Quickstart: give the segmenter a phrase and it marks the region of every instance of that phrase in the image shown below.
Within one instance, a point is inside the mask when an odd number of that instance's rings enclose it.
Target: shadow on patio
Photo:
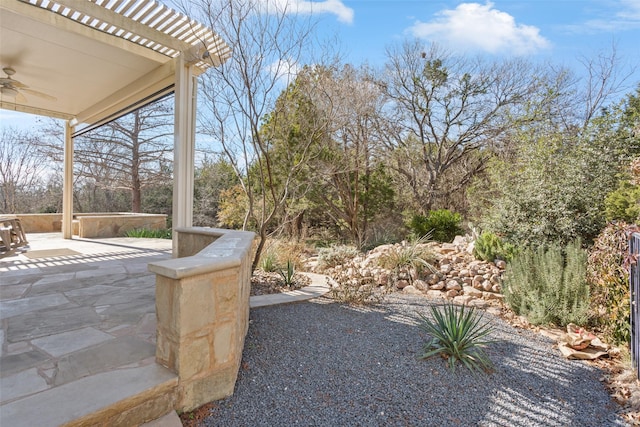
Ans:
[[[115,401],[131,393],[175,381],[175,375],[155,363],[156,320],[155,309],[155,275],[147,270],[147,263],[171,258],[171,240],[119,238],[95,240],[63,240],[59,233],[28,235],[30,245],[17,254],[0,259],[0,340],[2,347],[0,362],[0,425],[59,425],[97,410],[106,401]]]

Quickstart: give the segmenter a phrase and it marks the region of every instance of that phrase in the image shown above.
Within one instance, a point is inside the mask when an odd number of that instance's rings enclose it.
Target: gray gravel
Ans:
[[[417,312],[428,313],[428,305],[435,303],[419,296],[393,294],[382,306],[362,308],[349,307],[324,298],[304,303],[268,307],[251,310],[251,322],[246,340],[242,366],[233,397],[217,402],[204,424],[208,426],[579,426],[622,426],[626,424],[616,415],[617,406],[599,381],[600,371],[582,362],[563,359],[550,340],[526,330],[515,329],[499,319],[486,314],[495,327],[492,337],[497,340],[487,351],[495,366],[493,374],[472,374],[461,366],[452,374],[440,357],[417,360],[426,336],[416,325]]]

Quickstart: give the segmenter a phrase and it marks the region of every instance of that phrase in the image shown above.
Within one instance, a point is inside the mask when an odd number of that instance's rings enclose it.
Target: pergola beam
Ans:
[[[127,29],[129,32],[171,48],[177,51],[184,51],[191,47],[191,45],[181,41],[161,31],[156,30],[146,25],[86,0],[55,0],[55,2],[76,11],[108,23],[117,27]]]
[[[159,63],[166,62],[166,56],[161,53],[152,50],[140,45],[131,42],[123,38],[100,31],[72,20],[64,16],[54,13],[49,10],[16,0],[0,0],[0,10],[5,9],[38,22],[52,26],[58,29],[66,31],[116,47],[133,53],[139,56],[144,57]]]
[[[135,103],[135,100],[143,99],[174,84],[176,68],[174,59],[157,68],[90,107],[76,115],[76,120],[80,123],[96,123],[118,112]]]

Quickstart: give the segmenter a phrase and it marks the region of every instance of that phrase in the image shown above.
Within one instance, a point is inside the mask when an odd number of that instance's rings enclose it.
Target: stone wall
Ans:
[[[251,268],[255,233],[194,227],[175,229],[179,243],[177,258],[149,264],[149,270],[156,273],[157,342],[156,361],[179,375],[176,410],[188,411],[208,402],[232,395],[240,365],[245,336],[248,330]],[[205,244],[213,239],[213,243]]]
[[[103,238],[124,236],[128,230],[143,228],[150,229],[166,229],[166,215],[158,214],[132,213],[76,213],[73,219],[73,234],[83,238]],[[48,233],[61,231],[62,214],[55,213],[51,214],[17,214],[26,233]]]
[[[157,214],[127,213],[118,213],[116,214],[78,214],[74,215],[74,222],[78,221],[78,229],[77,233],[80,238],[103,238],[123,236],[130,230],[139,229],[166,229],[166,215]]]
[[[61,232],[62,214],[56,213],[52,213],[50,214],[16,214],[17,218],[19,218],[25,233],[42,233]]]

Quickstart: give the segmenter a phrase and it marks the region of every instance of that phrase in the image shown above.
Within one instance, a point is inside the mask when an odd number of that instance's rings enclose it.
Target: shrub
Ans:
[[[318,252],[318,267],[323,270],[344,264],[355,257],[360,253],[354,246],[338,245],[336,246],[332,246],[328,248],[320,248]]]
[[[433,264],[436,258],[433,250],[426,245],[427,238],[422,238],[412,242],[394,245],[380,257],[378,262],[381,267],[392,271],[396,275],[395,279],[404,278],[410,281],[422,272],[428,269],[429,270],[435,271]]]
[[[633,185],[628,182],[623,182],[616,190],[608,194],[605,200],[605,207],[606,217],[607,221],[620,220],[630,223],[634,223],[640,219],[640,185]]]
[[[171,229],[150,229],[142,228],[140,229],[135,229],[129,230],[124,234],[128,237],[141,238],[153,238],[172,239],[172,233]]]
[[[419,237],[428,236],[435,241],[444,242],[450,242],[454,239],[456,235],[461,234],[463,231],[461,227],[462,217],[459,213],[455,213],[445,209],[430,211],[427,216],[419,215],[414,215],[409,222],[409,227],[413,234]]]
[[[586,324],[589,318],[589,289],[586,279],[587,254],[581,247],[581,243],[578,238],[563,249],[556,245],[534,249],[527,249],[516,255],[508,266],[505,276],[503,290],[505,301],[517,314],[526,316],[532,324],[555,324],[562,327],[569,323]]]
[[[423,347],[424,352],[419,358],[424,359],[439,354],[446,358],[450,369],[454,372],[456,361],[459,361],[471,371],[481,370],[490,371],[493,365],[483,350],[491,341],[484,338],[492,332],[489,322],[482,322],[483,315],[478,313],[474,307],[458,307],[453,304],[449,303],[441,307],[431,306],[431,313],[433,320],[419,313],[421,320],[419,327],[433,337]]]
[[[500,259],[506,261],[510,261],[513,257],[515,253],[515,247],[509,243],[504,242],[499,236],[492,232],[484,231],[478,237],[475,241],[473,254],[477,259],[490,262]]]
[[[605,340],[614,344],[621,344],[630,342],[630,305],[629,272],[625,265],[625,259],[629,254],[628,241],[630,232],[640,231],[637,226],[630,226],[624,223],[612,223],[607,226],[596,239],[588,257],[587,280],[591,288],[591,305],[594,315],[592,319],[594,325],[601,329]]]
[[[278,262],[276,254],[272,251],[269,250],[264,252],[261,256],[260,260],[260,264],[259,264],[263,271],[268,272],[274,272],[278,270]]]

